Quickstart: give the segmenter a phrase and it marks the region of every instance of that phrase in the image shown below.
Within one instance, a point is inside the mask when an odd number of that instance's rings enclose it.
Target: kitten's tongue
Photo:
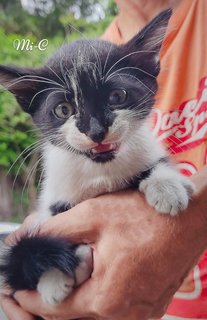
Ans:
[[[100,144],[96,147],[92,149],[99,153],[102,152],[106,152],[112,150],[113,150],[114,147],[113,144]]]
[[[108,144],[100,144],[94,148],[93,147],[90,151],[90,158],[99,162],[105,162],[109,160],[112,160],[114,156],[114,153],[118,151],[118,149],[119,145],[116,143],[112,143]]]
[[[100,153],[108,152],[111,151],[115,151],[117,148],[117,144],[115,143],[111,143],[109,144],[100,144],[96,147],[92,149],[91,150],[93,154]]]

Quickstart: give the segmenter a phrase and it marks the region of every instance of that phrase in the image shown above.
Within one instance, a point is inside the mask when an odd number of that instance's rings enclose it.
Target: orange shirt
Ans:
[[[182,0],[179,6],[174,12],[169,22],[167,34],[163,43],[161,54],[161,72],[158,78],[159,88],[156,101],[155,108],[152,114],[153,126],[154,131],[162,142],[164,143],[171,153],[178,161],[178,167],[184,174],[189,175],[196,173],[200,168],[207,164],[207,0]],[[207,319],[207,253],[205,253],[199,263],[186,279],[168,309],[167,315],[163,318],[167,320],[202,319]],[[103,38],[116,43],[123,43],[122,35],[117,22],[120,17],[118,16],[111,24],[106,31]],[[120,19],[118,24],[121,25]]]
[[[158,79],[159,89],[156,106],[160,110],[157,114],[157,134],[160,136],[165,130],[165,136],[164,140],[171,148],[172,153],[176,153],[176,158],[180,161],[187,161],[190,173],[194,173],[207,163],[207,156],[206,152],[207,146],[207,38],[206,34],[207,30],[207,0],[182,0],[181,5],[173,15],[169,25],[169,33],[163,45],[161,53],[161,72]]]

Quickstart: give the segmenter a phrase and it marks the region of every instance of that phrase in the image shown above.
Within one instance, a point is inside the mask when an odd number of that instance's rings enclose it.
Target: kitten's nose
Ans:
[[[90,128],[88,132],[87,131],[87,136],[89,136],[94,142],[101,143],[103,141],[108,130],[108,128],[104,128],[99,122],[97,119],[92,117],[90,120]]]

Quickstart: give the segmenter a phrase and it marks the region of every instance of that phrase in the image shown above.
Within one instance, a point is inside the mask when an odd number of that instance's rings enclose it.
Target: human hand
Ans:
[[[174,293],[178,288],[183,280],[207,245],[206,233],[207,229],[206,204],[202,199],[207,197],[202,193],[195,198],[187,212],[173,218],[159,215],[152,209],[148,207],[143,197],[135,191],[127,191],[103,196],[84,202],[67,212],[50,219],[41,229],[41,233],[50,233],[63,236],[78,243],[88,243],[93,247],[94,255],[94,271],[91,278],[81,286],[62,304],[55,307],[43,304],[37,292],[19,292],[15,293],[15,299],[24,310],[48,320],[56,319],[65,320],[79,318],[131,320],[155,318],[159,318],[164,312]],[[30,320],[31,315],[25,313],[24,317],[18,317],[22,320]],[[7,307],[3,309],[8,313],[9,307],[7,299]]]

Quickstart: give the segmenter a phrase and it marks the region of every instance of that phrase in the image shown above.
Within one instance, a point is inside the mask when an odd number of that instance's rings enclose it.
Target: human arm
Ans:
[[[201,173],[193,177],[197,186],[198,192],[187,211],[176,217],[171,218],[158,214],[148,207],[143,197],[135,191],[127,191],[99,197],[85,202],[72,209],[69,214],[63,213],[51,219],[41,228],[41,233],[60,234],[77,242],[87,242],[93,247],[94,255],[94,271],[91,278],[76,290],[74,294],[61,305],[54,307],[43,304],[37,292],[17,292],[15,296],[21,307],[28,312],[41,315],[45,319],[54,319],[55,315],[59,320],[89,317],[99,319],[139,319],[158,318],[163,314],[167,305],[184,278],[196,262],[207,245],[207,168]]]
[[[118,8],[118,13],[106,30],[102,36],[102,39],[115,43],[125,43],[138,33],[144,26],[163,10],[170,8],[176,9],[181,4],[182,0],[160,0],[154,1],[152,6],[152,0],[127,0],[129,1],[121,0],[114,0]]]

